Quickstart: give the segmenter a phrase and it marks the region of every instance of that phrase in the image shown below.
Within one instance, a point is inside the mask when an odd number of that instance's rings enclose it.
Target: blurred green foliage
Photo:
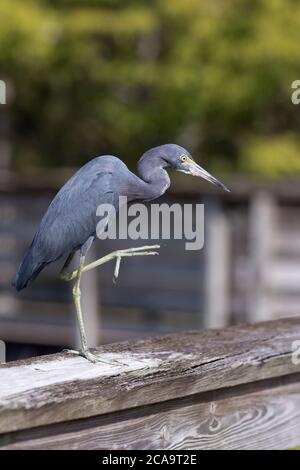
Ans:
[[[32,165],[77,165],[98,154],[114,153],[132,164],[146,148],[171,141],[184,145],[211,168],[220,171],[243,171],[269,175],[300,173],[299,133],[300,107],[291,103],[291,82],[300,78],[300,6],[298,0],[130,0],[48,0],[0,0],[0,72],[9,79],[15,91],[10,110],[14,147],[14,163],[17,168]]]

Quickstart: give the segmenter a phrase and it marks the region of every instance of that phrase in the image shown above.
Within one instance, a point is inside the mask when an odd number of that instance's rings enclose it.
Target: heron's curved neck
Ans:
[[[162,195],[169,188],[170,184],[170,180],[169,176],[167,172],[164,168],[169,166],[167,162],[158,156],[148,156],[144,155],[146,156],[142,156],[138,163],[138,174],[145,183],[145,189],[147,192],[147,199],[154,199]]]

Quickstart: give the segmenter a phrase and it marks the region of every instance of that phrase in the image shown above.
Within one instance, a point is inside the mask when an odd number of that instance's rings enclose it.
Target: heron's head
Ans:
[[[167,144],[162,146],[161,147],[161,156],[166,162],[170,167],[189,175],[200,177],[210,182],[224,190],[228,192],[230,191],[223,183],[213,176],[203,168],[194,161],[191,155],[187,150],[182,147],[175,144]]]

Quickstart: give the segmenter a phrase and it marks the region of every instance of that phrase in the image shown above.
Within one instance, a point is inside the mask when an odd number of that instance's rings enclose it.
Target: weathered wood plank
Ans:
[[[135,342],[127,342],[98,348],[104,358],[120,360],[128,364],[123,366],[97,365],[91,364],[79,357],[71,357],[64,353],[0,366],[0,432],[3,433],[103,414],[189,396],[200,393],[300,372],[300,364],[294,364],[291,359],[293,341],[300,339],[300,319],[290,319],[251,325],[244,325],[221,330],[213,330],[166,336]]]
[[[299,376],[288,376],[283,379],[274,379],[219,391],[199,394],[183,399],[169,401],[165,403],[137,408],[107,415],[48,426],[10,434],[0,438],[0,449],[23,450],[86,450],[113,449],[111,450],[160,449],[176,450],[187,449],[224,449],[228,450],[239,449],[285,449],[295,447],[300,444],[300,391]]]

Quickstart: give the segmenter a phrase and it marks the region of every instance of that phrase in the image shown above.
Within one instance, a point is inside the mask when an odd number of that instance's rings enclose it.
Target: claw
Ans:
[[[83,357],[93,364],[102,363],[114,366],[120,366],[127,365],[115,360],[109,361],[110,360],[105,360],[97,356],[89,351],[85,351],[79,350],[81,351],[65,349],[62,351],[68,354],[70,354]]]
[[[67,349],[63,349],[62,352],[65,353],[72,355],[80,355],[80,352],[76,350]]]
[[[113,282],[115,285],[119,274],[120,265],[121,261],[121,256],[117,256],[116,258],[116,262],[115,269],[113,277]]]

